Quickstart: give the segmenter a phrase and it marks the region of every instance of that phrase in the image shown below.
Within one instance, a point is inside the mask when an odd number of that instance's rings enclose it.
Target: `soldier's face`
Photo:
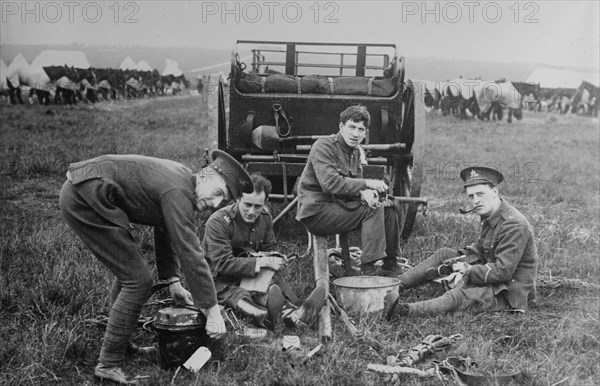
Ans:
[[[356,122],[349,120],[343,124],[340,122],[339,126],[341,135],[348,146],[352,147],[356,147],[362,142],[365,137],[366,133],[366,128],[364,122]]]
[[[200,211],[204,211],[211,208],[217,208],[222,202],[230,199],[228,188],[223,178],[217,173],[209,173],[205,171],[204,173],[200,173],[197,178],[197,185],[196,189],[197,201],[197,209]]]
[[[260,214],[263,208],[266,203],[265,192],[256,193],[258,192],[254,192],[249,194],[243,193],[241,198],[238,199],[238,206],[240,214],[245,223],[254,223]]]
[[[475,213],[484,217],[491,215],[499,206],[498,191],[497,187],[492,188],[488,185],[484,184],[474,185],[466,187],[466,193],[473,207],[475,207]]]

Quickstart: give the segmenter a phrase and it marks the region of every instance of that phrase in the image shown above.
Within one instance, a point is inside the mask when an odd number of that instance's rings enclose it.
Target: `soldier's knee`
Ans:
[[[135,281],[135,287],[138,292],[139,293],[145,295],[150,295],[152,289],[153,283],[153,278],[150,272],[141,272],[138,276]]]

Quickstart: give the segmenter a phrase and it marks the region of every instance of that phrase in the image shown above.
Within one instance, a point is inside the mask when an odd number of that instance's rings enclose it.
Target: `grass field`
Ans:
[[[202,164],[203,149],[211,144],[216,133],[207,133],[205,109],[199,98],[179,97],[115,105],[77,106],[0,106],[1,165],[0,282],[0,384],[12,385],[45,384],[75,385],[95,383],[92,375],[104,330],[90,320],[107,313],[105,301],[112,278],[73,234],[59,214],[58,195],[68,163],[108,153],[135,153],[172,159],[196,169]],[[391,325],[372,316],[354,316],[358,327],[366,331],[367,339],[355,342],[345,331],[341,322],[334,318],[334,340],[309,361],[302,364],[301,351],[282,351],[272,340],[244,341],[233,335],[225,339],[223,360],[206,367],[199,374],[164,372],[154,362],[135,358],[129,359],[127,368],[151,375],[150,385],[298,384],[376,385],[389,383],[389,377],[366,370],[369,363],[385,364],[385,357],[416,345],[428,334],[462,334],[464,339],[416,366],[422,369],[431,367],[432,360],[461,355],[476,360],[478,374],[523,372],[520,383],[528,385],[600,385],[600,355],[599,290],[569,286],[555,287],[540,282],[537,305],[525,315],[512,315],[459,313],[429,318],[413,318]],[[430,198],[428,216],[418,215],[416,228],[404,249],[404,256],[417,263],[441,246],[458,246],[475,241],[480,227],[476,216],[459,216],[457,209],[464,201],[458,171],[470,163],[494,165],[502,170],[506,178],[499,192],[526,215],[532,224],[538,245],[540,274],[565,277],[600,285],[599,120],[526,112],[523,120],[510,125],[505,122],[484,122],[427,114],[427,134],[416,160],[423,172],[423,195]],[[287,217],[276,230],[284,252],[303,252],[307,244],[301,227]],[[311,290],[312,262],[308,259],[292,262],[286,272],[298,294],[304,296]],[[303,350],[310,350],[319,343],[315,326],[283,332],[300,336]],[[140,226],[135,229],[143,253],[153,262],[152,229]],[[441,291],[433,285],[401,293],[408,301],[433,297]],[[401,376],[400,385],[439,385],[439,380]],[[140,344],[151,343],[152,335],[139,329],[133,339]],[[151,317],[158,305],[148,304],[142,315]]]

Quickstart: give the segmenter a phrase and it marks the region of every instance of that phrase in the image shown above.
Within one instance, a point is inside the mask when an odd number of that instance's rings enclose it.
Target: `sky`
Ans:
[[[237,39],[293,41],[395,43],[401,55],[407,57],[437,57],[502,62],[540,63],[568,67],[600,68],[600,1],[588,1],[289,1],[59,1],[10,1],[0,0],[0,44],[71,44],[133,46],[180,46],[210,48],[233,48]]]

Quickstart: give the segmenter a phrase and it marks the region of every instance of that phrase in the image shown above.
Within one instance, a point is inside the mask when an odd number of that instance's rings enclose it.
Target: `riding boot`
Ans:
[[[375,261],[370,261],[372,262],[364,263],[360,265],[361,273],[364,276],[376,276],[377,274],[377,268],[375,265]]]
[[[388,291],[384,297],[384,304],[383,315],[387,321],[391,321],[397,318],[408,316],[408,305],[405,303],[400,303],[399,298],[400,300],[399,293],[394,291]]]
[[[399,274],[401,274],[403,269],[398,265],[396,256],[386,256],[383,260],[383,264],[380,271],[379,276],[389,277],[393,278],[397,278]]]
[[[150,376],[135,376],[126,372],[119,366],[108,366],[101,363],[98,363],[94,370],[94,377],[103,382],[106,381],[117,384],[126,385],[138,385],[145,380],[149,380]]]
[[[424,283],[440,277],[440,273],[438,271],[438,267],[447,259],[458,256],[458,252],[456,250],[446,247],[437,251],[425,260],[406,272],[398,276],[400,282],[400,289],[412,288]]]
[[[264,323],[267,316],[268,312],[265,308],[258,306],[244,299],[240,299],[236,304],[237,310],[245,316],[251,319],[256,325],[260,327],[264,327]]]
[[[281,324],[282,320],[282,311],[284,307],[285,301],[282,291],[277,284],[274,284],[269,287],[267,299],[266,306],[268,313],[267,323],[272,326],[267,326],[274,329]]]

